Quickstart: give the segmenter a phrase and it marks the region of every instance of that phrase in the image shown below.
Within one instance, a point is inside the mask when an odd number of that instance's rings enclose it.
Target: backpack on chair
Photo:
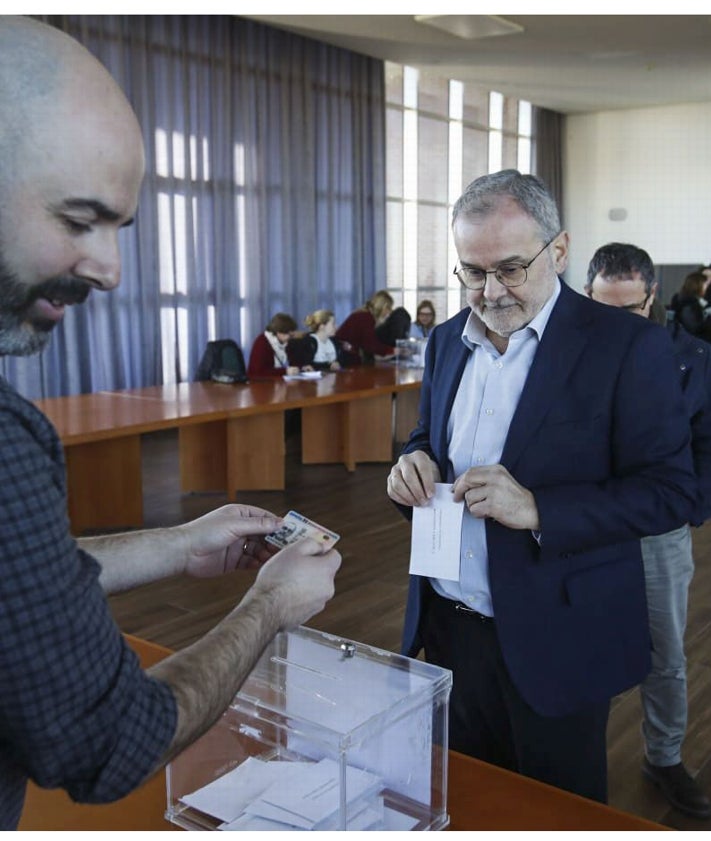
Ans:
[[[223,339],[208,342],[204,353],[197,370],[195,378],[198,381],[210,380],[222,383],[248,383],[243,353],[238,344],[233,339]]]

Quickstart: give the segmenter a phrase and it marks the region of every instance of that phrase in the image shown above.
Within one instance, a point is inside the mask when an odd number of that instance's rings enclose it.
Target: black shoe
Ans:
[[[671,766],[660,766],[652,765],[645,757],[642,769],[643,773],[659,787],[672,805],[680,811],[695,818],[711,818],[711,802],[694,779],[687,771],[681,762]]]

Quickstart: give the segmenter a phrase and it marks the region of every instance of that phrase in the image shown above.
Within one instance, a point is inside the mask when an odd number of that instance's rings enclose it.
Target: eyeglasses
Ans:
[[[454,273],[463,286],[471,290],[480,290],[485,287],[488,275],[494,274],[499,283],[507,287],[516,287],[524,284],[527,279],[527,270],[532,264],[559,235],[553,236],[527,264],[513,263],[502,263],[496,269],[488,271],[473,267],[455,266]]]
[[[647,294],[642,302],[637,304],[633,304],[621,305],[620,308],[631,312],[642,311],[646,306],[652,293],[647,293]]]
[[[608,304],[611,306],[615,306],[620,309],[630,312],[642,312],[645,308],[653,292],[648,292],[643,300],[639,303],[626,304],[624,305]],[[588,297],[592,300],[596,300],[593,296],[592,290],[588,290]],[[607,302],[603,301],[601,303],[607,304]]]

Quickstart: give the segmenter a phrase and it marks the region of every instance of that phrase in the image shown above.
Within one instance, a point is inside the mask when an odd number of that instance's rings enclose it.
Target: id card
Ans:
[[[331,549],[339,539],[340,535],[327,529],[315,522],[292,510],[285,515],[283,525],[276,531],[265,536],[267,542],[279,548],[283,548],[305,537],[310,537],[322,545],[326,545]]]

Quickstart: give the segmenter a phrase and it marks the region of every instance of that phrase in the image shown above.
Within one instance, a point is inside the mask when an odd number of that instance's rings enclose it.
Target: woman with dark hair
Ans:
[[[711,339],[711,326],[707,310],[708,304],[704,296],[711,282],[711,278],[706,276],[700,270],[688,274],[678,294],[673,300],[673,307],[676,320],[691,334],[707,340]]]
[[[431,331],[435,325],[436,318],[434,308],[432,302],[427,299],[423,299],[417,307],[415,321],[412,323],[410,331],[410,338],[428,338]]]
[[[297,328],[295,320],[289,315],[285,313],[276,313],[272,318],[263,333],[259,334],[253,344],[250,355],[247,374],[249,378],[274,377],[298,373],[300,369],[289,365],[286,349],[287,345]]]

